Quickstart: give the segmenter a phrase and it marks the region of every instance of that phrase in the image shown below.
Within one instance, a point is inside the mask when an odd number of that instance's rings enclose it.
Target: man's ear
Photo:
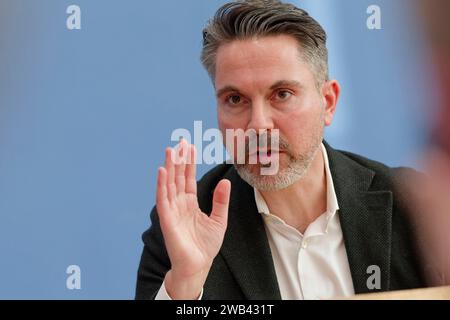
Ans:
[[[324,102],[325,108],[325,126],[331,125],[336,109],[337,104],[340,92],[340,86],[337,80],[328,80],[323,83],[322,88],[322,97]]]

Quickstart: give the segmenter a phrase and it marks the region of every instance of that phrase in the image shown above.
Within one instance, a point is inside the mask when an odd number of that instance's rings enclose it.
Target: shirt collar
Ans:
[[[332,219],[339,208],[335,191],[332,177],[331,172],[329,166],[329,162],[327,152],[325,147],[323,143],[321,145],[321,150],[323,155],[325,170],[326,179],[327,195],[327,206],[326,213],[328,222]],[[255,200],[257,208],[259,213],[266,215],[271,215],[268,206],[261,193],[254,187]]]

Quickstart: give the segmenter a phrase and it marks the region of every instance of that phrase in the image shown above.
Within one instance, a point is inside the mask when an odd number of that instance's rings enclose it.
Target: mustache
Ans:
[[[283,151],[284,152],[289,153],[290,146],[286,139],[278,135],[274,136],[271,134],[261,134],[245,140],[245,155],[253,155],[259,152],[265,152],[272,151],[279,152]]]

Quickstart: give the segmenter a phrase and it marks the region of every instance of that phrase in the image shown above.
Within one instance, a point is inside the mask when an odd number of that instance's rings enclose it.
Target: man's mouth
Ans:
[[[269,150],[264,149],[260,149],[248,156],[252,159],[256,159],[257,163],[259,163],[266,164],[272,162],[274,159],[279,158],[279,155],[286,152],[282,150],[268,149]]]

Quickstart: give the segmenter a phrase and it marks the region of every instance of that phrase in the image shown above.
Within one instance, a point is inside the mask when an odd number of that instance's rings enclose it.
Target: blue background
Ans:
[[[0,0],[0,299],[133,299],[137,271],[142,245],[140,236],[149,225],[148,215],[154,203],[156,169],[163,161],[164,148],[171,144],[170,135],[175,128],[193,129],[193,120],[202,120],[204,129],[216,127],[215,101],[211,83],[199,60],[202,27],[224,1],[212,0],[181,1],[113,0]],[[293,2],[308,10],[325,28],[329,36],[330,74],[341,82],[342,94],[334,124],[327,130],[327,139],[334,147],[349,150],[392,165],[417,165],[417,156],[424,144],[427,114],[424,110],[432,98],[428,93],[431,86],[417,22],[419,18],[408,0],[360,0],[356,1],[309,0]],[[82,30],[66,29],[66,9],[71,3],[81,6]],[[66,268],[73,263],[81,267],[81,290],[67,290],[66,285]],[[382,30],[368,30],[366,8],[372,4],[380,5],[382,15]],[[211,167],[204,165],[199,168],[199,177]]]

